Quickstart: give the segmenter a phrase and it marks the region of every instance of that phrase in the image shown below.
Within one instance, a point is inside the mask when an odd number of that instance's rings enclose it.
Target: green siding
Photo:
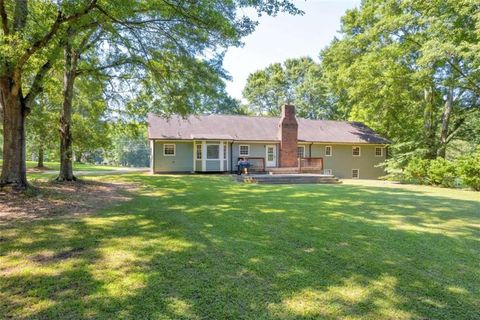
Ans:
[[[193,171],[193,147],[192,142],[181,142],[177,141],[173,142],[159,141],[155,141],[154,172],[189,172]],[[175,156],[163,156],[163,144],[175,144],[176,151]]]
[[[312,157],[323,157],[324,165],[324,169],[331,169],[334,175],[340,178],[351,178],[352,173],[352,169],[359,169],[360,173],[360,179],[377,179],[381,176],[385,175],[385,170],[381,167],[374,167],[377,165],[385,161],[385,148],[384,148],[382,157],[375,157],[375,148],[379,145],[364,145],[360,144],[354,146],[360,146],[361,150],[360,158],[352,156],[352,149],[353,145],[317,144],[313,144],[312,147]],[[332,156],[325,156],[325,146],[332,146]]]
[[[275,145],[277,149],[277,164],[278,162],[278,148],[277,143],[273,142],[274,143],[243,143],[239,142],[239,143],[235,142],[234,144],[233,142],[233,154],[232,158],[233,168],[234,170],[238,160],[239,156],[240,158],[239,151],[239,146],[242,145],[247,145],[251,146],[249,151],[250,153],[248,157],[258,157],[265,158],[266,156],[266,145]]]
[[[385,174],[383,168],[375,166],[381,163],[385,160],[386,153],[384,148],[382,157],[375,157],[375,148],[379,145],[365,145],[359,144],[361,151],[361,157],[356,157],[352,156],[352,145],[319,144],[305,144],[301,143],[298,145],[305,145],[305,155],[315,157],[323,157],[324,161],[324,169],[331,169],[333,174],[340,178],[351,178],[352,173],[352,169],[360,169],[360,179],[376,179]],[[182,142],[176,141],[177,142],[155,141],[154,168],[156,172],[189,172],[193,171],[193,144],[189,141]],[[260,157],[265,158],[266,154],[266,144],[277,145],[277,162],[278,160],[278,143],[243,143],[235,142],[232,146],[232,161],[234,170],[239,156],[239,145],[247,144],[251,147],[249,157]],[[163,156],[163,143],[173,143],[176,147],[176,152],[175,156]],[[206,160],[206,171],[220,171],[220,162],[217,160]],[[325,156],[325,146],[332,146],[332,157]],[[196,171],[202,171],[202,160],[196,160]],[[224,171],[227,171],[227,163],[225,160],[224,165]],[[228,150],[228,157],[230,157],[230,150]]]
[[[220,161],[216,160],[206,160],[206,171],[211,171],[209,172],[216,171],[214,172],[220,171]]]

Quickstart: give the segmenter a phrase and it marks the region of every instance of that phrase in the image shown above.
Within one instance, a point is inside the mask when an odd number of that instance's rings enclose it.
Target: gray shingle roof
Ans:
[[[196,116],[192,115],[185,118],[178,116],[173,116],[167,119],[150,114],[148,118],[148,133],[150,139],[190,140],[194,139],[258,141],[278,141],[278,124],[281,118],[271,117],[246,116],[232,115],[202,115]],[[387,139],[383,138],[362,123],[356,122],[321,120],[314,120],[297,118],[298,126],[298,140],[308,142],[347,143],[361,143],[384,144],[390,143]]]

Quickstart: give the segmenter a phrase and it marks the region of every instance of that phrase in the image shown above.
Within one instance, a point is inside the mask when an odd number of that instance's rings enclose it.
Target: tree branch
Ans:
[[[52,67],[52,62],[51,64],[50,58],[45,64],[44,63],[35,76],[29,91],[27,95],[25,96],[24,101],[27,108],[27,112],[31,109],[31,105],[38,94],[40,94],[43,90],[43,81],[48,72]]]
[[[66,22],[73,21],[87,14],[94,8],[97,6],[97,0],[93,0],[81,11],[76,13],[69,16],[64,16],[61,11],[58,12],[57,17],[55,21],[52,25],[48,33],[42,38],[34,42],[19,59],[18,68],[22,68],[29,58],[37,51],[42,48],[46,46],[51,39],[56,35],[61,25]]]
[[[447,63],[453,68],[465,79],[473,86],[472,91],[476,92],[476,94],[480,95],[480,85],[479,85],[462,71],[457,65],[453,63],[448,59],[447,58]]]
[[[5,6],[4,0],[0,0],[0,13],[2,25],[2,27],[4,35],[8,35],[10,33],[8,23],[8,19],[6,11]]]
[[[102,71],[107,69],[116,67],[132,63],[132,60],[130,59],[126,59],[124,60],[120,60],[107,65],[100,66],[96,68],[86,69],[80,69],[77,71],[77,75],[79,75],[92,72],[97,72]]]
[[[16,2],[14,16],[13,27],[14,31],[18,31],[24,28],[26,24],[28,13],[28,5],[27,0],[17,0]]]

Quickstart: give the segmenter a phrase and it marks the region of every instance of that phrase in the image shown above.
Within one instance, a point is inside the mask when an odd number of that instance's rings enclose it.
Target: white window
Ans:
[[[163,147],[163,155],[166,156],[175,156],[175,144],[164,144]]]
[[[352,149],[352,155],[358,157],[361,155],[360,147],[358,146],[353,146]]]
[[[217,144],[207,144],[206,148],[206,152],[207,154],[206,158],[210,160],[218,160],[219,158],[219,150],[220,146]]]
[[[303,158],[305,155],[305,146],[298,146],[297,149],[297,157]]]
[[[332,156],[332,146],[325,146],[325,156]]]
[[[324,174],[331,175],[332,175],[332,169],[324,169]]]
[[[196,158],[197,160],[201,160],[202,158],[202,144],[196,144]]]
[[[249,145],[239,145],[239,155],[242,156],[249,156]]]
[[[375,156],[378,157],[382,157],[383,155],[383,148],[381,147],[375,147]]]
[[[228,144],[224,143],[223,148],[223,159],[227,159],[227,145]]]
[[[352,179],[359,179],[359,169],[352,169]]]

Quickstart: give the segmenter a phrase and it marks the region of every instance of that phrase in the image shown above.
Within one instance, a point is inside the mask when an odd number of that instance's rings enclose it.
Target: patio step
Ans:
[[[236,180],[239,182],[250,183],[275,184],[336,184],[341,183],[338,178],[332,175],[314,174],[277,174],[273,175],[269,174],[263,174],[259,175],[237,176]]]

